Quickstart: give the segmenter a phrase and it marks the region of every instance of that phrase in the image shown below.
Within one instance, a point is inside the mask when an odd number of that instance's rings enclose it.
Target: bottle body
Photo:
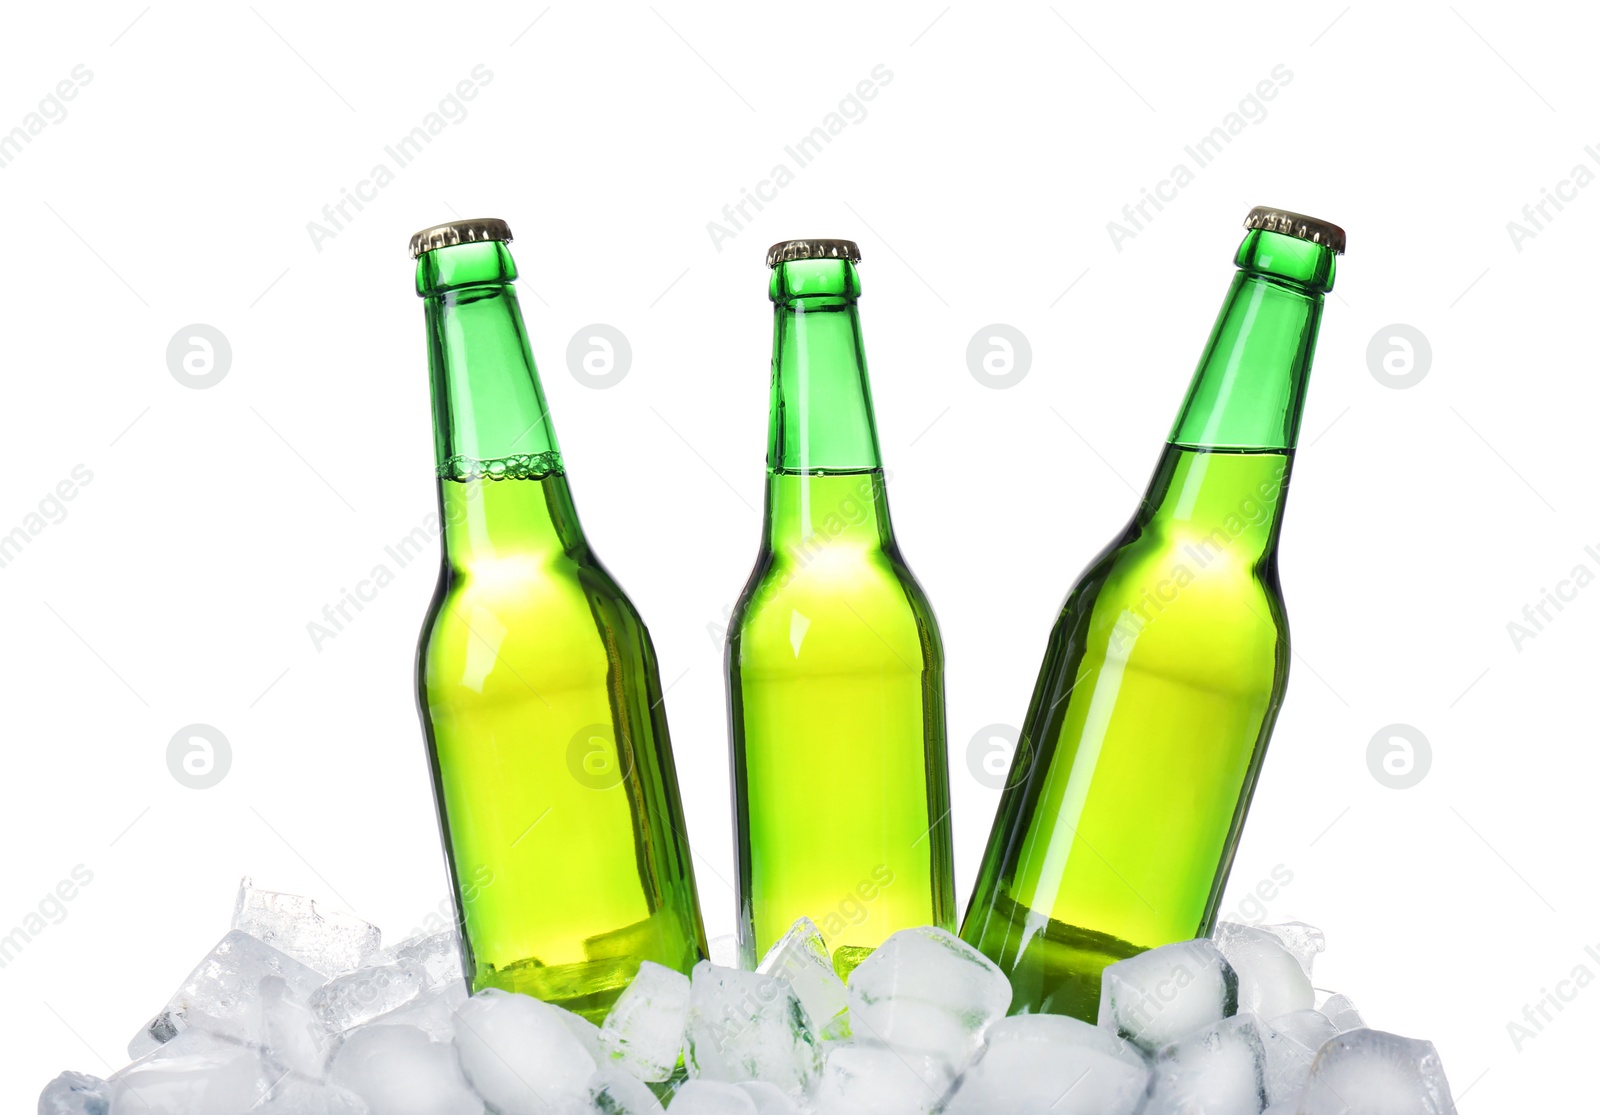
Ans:
[[[638,612],[589,548],[577,518],[509,283],[457,283],[427,292],[441,466],[438,484],[444,543],[440,580],[424,625],[417,657],[417,689],[443,837],[473,990],[493,986],[534,995],[599,1021],[645,958],[686,973],[706,953],[654,651]],[[464,245],[429,253],[435,256],[503,246]]]
[[[1277,539],[1324,290],[1332,286],[1332,252],[1282,234],[1252,232],[1239,252],[1240,270],[1141,506],[1124,532],[1097,557],[1070,592],[1053,629],[961,936],[1005,969],[1014,984],[1013,1011],[1055,1012],[1096,1020],[1102,968],[1140,950],[1209,933],[1287,682],[1290,638],[1277,572]]]
[[[772,424],[763,537],[755,568],[730,619],[727,658],[742,960],[751,965],[802,915],[817,923],[841,974],[846,974],[890,933],[924,923],[954,928],[943,686],[943,652],[934,612],[896,546],[876,441],[855,304],[858,280],[850,261],[809,259],[780,264],[774,275],[775,327]]]
[[[1208,932],[1246,807],[1288,679],[1288,632],[1270,539],[1289,466],[1288,454],[1215,452],[1168,446],[1153,485],[1153,498],[1074,586],[1051,634],[995,829],[1006,841],[986,859],[962,935],[1007,970],[1016,991],[1013,1007],[1094,1018],[1103,966],[1153,946]]]
[[[768,506],[780,509],[805,502],[825,513],[814,531],[795,535],[794,545],[765,546],[730,622],[728,661],[739,871],[741,947],[745,961],[755,961],[802,915],[816,921],[840,968],[847,971],[893,931],[925,923],[953,927],[943,701],[943,655],[937,626],[927,599],[878,521],[885,500],[883,472],[877,471],[826,476],[774,474],[768,478]]]

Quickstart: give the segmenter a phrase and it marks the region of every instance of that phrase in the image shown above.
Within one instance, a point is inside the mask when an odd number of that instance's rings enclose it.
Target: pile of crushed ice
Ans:
[[[381,950],[378,929],[350,916],[323,913],[308,899],[256,889],[245,879],[230,930],[128,1048],[135,1061],[106,1080],[68,1071],[44,1088],[41,1115],[646,1115],[940,1115],[1454,1115],[1449,1088],[1433,1045],[1366,1028],[1347,997],[1316,995],[1309,974],[1322,934],[1300,923],[1263,927],[1223,924],[1213,937],[1154,949],[1105,970],[1099,1026],[1055,1015],[1006,1016],[1012,990],[998,967],[952,935],[930,927],[897,932],[842,982],[814,925],[803,918],[752,973],[702,961],[689,977],[648,962],[600,1026],[531,997],[490,989],[467,998],[455,933],[418,937]]]

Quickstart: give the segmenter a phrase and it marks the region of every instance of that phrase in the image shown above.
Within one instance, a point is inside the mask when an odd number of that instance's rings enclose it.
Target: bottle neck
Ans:
[[[501,242],[474,242],[428,251],[418,258],[417,291],[425,302],[440,508],[446,558],[456,569],[485,571],[572,552],[582,544],[582,535],[566,483],[561,457],[513,284],[518,272],[507,248]]]
[[[1255,230],[1247,235],[1236,257],[1237,271],[1168,440],[1175,445],[1200,449],[1255,450],[1292,450],[1296,444],[1325,293],[1333,288],[1334,255],[1327,247],[1278,233]]]
[[[768,467],[772,473],[821,474],[870,471],[881,467],[858,310],[859,278],[853,264],[845,260],[817,259],[785,262],[774,269],[770,291],[775,306]]]
[[[535,479],[562,471],[562,461],[513,284],[518,272],[507,248],[502,242],[477,242],[451,246],[424,253],[418,260],[417,289],[425,302],[438,476],[464,481],[477,477]]]
[[[764,522],[766,548],[779,557],[805,566],[825,551],[835,553],[892,548],[893,532],[888,509],[885,474],[880,468],[862,471],[824,474],[769,471]]]

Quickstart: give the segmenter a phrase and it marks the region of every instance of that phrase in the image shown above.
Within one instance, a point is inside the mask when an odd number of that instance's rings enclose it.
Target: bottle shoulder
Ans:
[[[935,614],[919,583],[896,554],[878,551],[823,563],[777,559],[765,552],[729,620],[729,646],[746,668],[757,660],[830,670],[849,667],[897,669],[896,663],[919,670],[942,661],[942,643]]]

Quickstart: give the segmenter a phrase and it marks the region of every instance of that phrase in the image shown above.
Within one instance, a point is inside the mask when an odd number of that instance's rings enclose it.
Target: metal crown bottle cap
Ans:
[[[421,230],[411,237],[409,249],[413,259],[428,251],[464,243],[487,241],[510,241],[514,238],[506,221],[496,218],[474,218],[444,223]]]
[[[1278,233],[1324,245],[1337,255],[1345,253],[1346,235],[1342,228],[1330,222],[1285,210],[1262,206],[1257,206],[1250,211],[1243,224],[1247,229],[1268,231]]]
[[[771,246],[767,251],[766,262],[768,267],[775,267],[784,262],[807,259],[844,259],[856,264],[861,261],[859,246],[853,241],[838,239],[800,239],[780,242]]]

